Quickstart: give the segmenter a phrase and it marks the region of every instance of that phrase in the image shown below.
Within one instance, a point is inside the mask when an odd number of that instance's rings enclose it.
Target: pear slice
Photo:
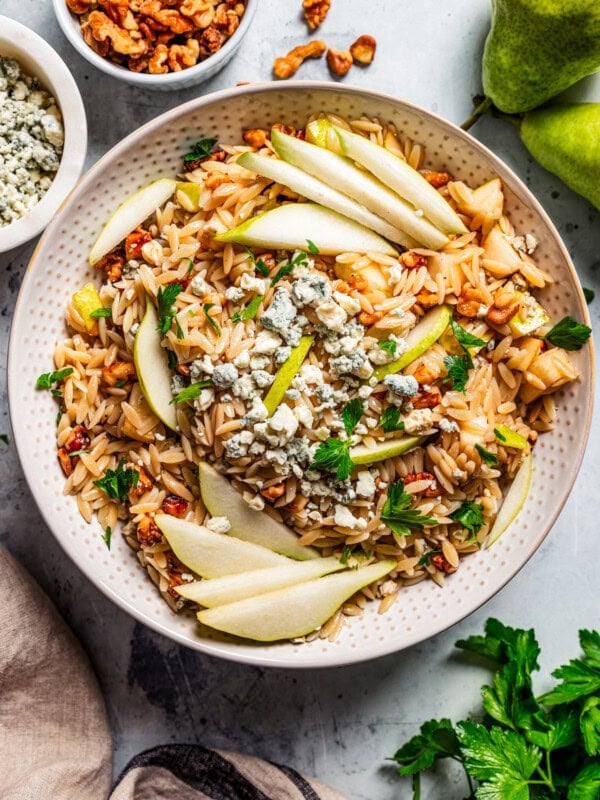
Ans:
[[[400,438],[391,438],[377,443],[373,446],[359,445],[350,448],[349,454],[351,459],[354,464],[359,465],[369,464],[404,454],[420,445],[428,438],[423,436],[405,436]]]
[[[164,178],[147,185],[128,197],[116,210],[108,220],[101,231],[89,254],[89,262],[92,266],[124,240],[128,234],[141,224],[173,195],[176,187],[176,181]]]
[[[530,488],[533,470],[533,463],[532,454],[528,452],[508,491],[492,528],[487,538],[486,547],[490,547],[504,532],[515,518],[520,511],[524,504]]]
[[[503,446],[521,450],[528,448],[528,440],[516,431],[501,423],[496,425],[494,431],[497,441]]]
[[[445,199],[428,182],[420,173],[399,157],[385,148],[360,135],[334,125],[328,120],[323,118],[312,121],[307,127],[307,140],[327,146],[328,132],[332,127],[339,140],[341,154],[360,164],[384,184],[421,211],[430,222],[446,234],[466,233],[467,229],[460,218]]]
[[[177,182],[176,187],[176,192],[175,196],[178,203],[186,210],[190,212],[197,212],[200,208],[199,204],[202,188],[201,184],[187,181],[185,182]]]
[[[339,559],[333,557],[301,562],[296,562],[286,565],[253,570],[210,580],[202,580],[176,587],[176,591],[183,597],[206,607],[210,608],[238,601],[311,580],[347,568]]]
[[[327,576],[236,602],[201,611],[197,615],[199,621],[208,626],[244,638],[260,641],[272,641],[300,637],[318,628],[332,616],[342,603],[363,587],[382,578],[396,567],[396,560],[384,560],[353,570]]]
[[[409,331],[406,337],[408,348],[398,359],[387,364],[375,368],[373,375],[379,382],[387,375],[395,373],[403,369],[422,355],[440,338],[448,326],[452,315],[452,308],[447,305],[441,305],[426,313],[417,325]]]
[[[323,255],[334,255],[344,252],[353,252],[362,253],[375,252],[393,256],[398,254],[395,248],[384,239],[365,227],[336,212],[314,203],[286,203],[285,204],[252,217],[231,230],[215,235],[214,240],[221,242],[232,242],[252,247],[264,247],[291,250],[298,249],[307,251],[307,239],[311,240]]]
[[[285,161],[249,152],[245,152],[237,159],[237,163],[246,169],[270,179],[291,189],[302,196],[348,217],[390,240],[408,248],[417,247],[417,242],[406,234],[379,217],[354,200],[329,186],[301,169]]]
[[[91,281],[72,295],[72,301],[75,308],[81,316],[87,331],[95,335],[98,330],[98,323],[96,318],[92,314],[103,308],[103,304],[100,298],[95,285]]]
[[[167,352],[161,345],[162,336],[157,329],[158,323],[158,317],[157,312],[151,300],[147,298],[145,314],[136,334],[133,349],[134,362],[141,391],[154,414],[171,430],[177,430],[177,416],[171,389],[171,371],[168,364],[168,357]]]
[[[215,533],[203,526],[165,514],[157,514],[154,520],[166,538],[177,558],[191,570],[204,578],[218,578],[252,570],[289,564],[290,560],[267,548],[226,535]]]
[[[298,560],[306,560],[320,558],[320,554],[314,548],[299,544],[297,535],[285,525],[264,512],[252,509],[234,488],[228,479],[215,470],[210,464],[202,461],[199,465],[200,490],[203,501],[211,516],[225,516],[229,521],[231,526],[229,534],[242,540],[255,544]]]
[[[286,391],[308,354],[314,340],[314,335],[306,335],[301,337],[299,344],[293,348],[288,358],[282,365],[278,371],[274,381],[265,397],[263,402],[270,416],[273,414],[282,401]]]
[[[449,238],[427,220],[412,206],[401,198],[371,174],[358,168],[348,159],[331,151],[273,129],[271,133],[271,139],[273,146],[280,158],[327,183],[334,189],[347,195],[358,202],[396,228],[402,231],[422,245],[432,249],[438,249],[447,244]]]

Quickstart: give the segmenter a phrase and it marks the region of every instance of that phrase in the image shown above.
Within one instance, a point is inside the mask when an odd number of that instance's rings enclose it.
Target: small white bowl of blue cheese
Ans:
[[[40,37],[24,25],[0,15],[0,252],[6,252],[28,241],[41,233],[78,180],[84,164],[87,147],[87,125],[84,107],[78,88],[67,66],[53,49]]]

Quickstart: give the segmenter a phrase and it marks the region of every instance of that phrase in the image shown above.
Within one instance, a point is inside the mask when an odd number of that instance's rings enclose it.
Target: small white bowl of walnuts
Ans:
[[[180,89],[204,82],[216,74],[234,55],[251,23],[259,0],[180,0],[175,4],[161,0],[53,0],[53,6],[59,25],[70,42],[86,60],[107,74],[143,88],[165,90]]]

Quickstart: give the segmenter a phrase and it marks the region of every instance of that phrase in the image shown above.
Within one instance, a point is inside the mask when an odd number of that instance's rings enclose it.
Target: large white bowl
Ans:
[[[513,577],[539,546],[554,522],[575,480],[588,434],[592,405],[592,361],[591,346],[572,355],[582,377],[557,395],[560,423],[555,430],[541,436],[534,450],[534,474],[531,492],[517,520],[491,549],[467,557],[443,590],[430,581],[405,589],[387,614],[379,616],[374,603],[362,617],[352,618],[334,643],[318,640],[300,646],[288,643],[261,645],[201,631],[192,616],[176,616],[167,607],[121,537],[113,536],[112,551],[107,552],[98,523],[87,525],[78,514],[75,499],[60,494],[64,479],[56,458],[55,431],[56,406],[48,392],[35,392],[36,376],[51,369],[52,346],[65,335],[64,311],[68,296],[88,280],[97,278],[87,264],[88,251],[104,221],[124,197],[153,179],[174,174],[180,169],[182,153],[201,136],[217,136],[221,141],[238,142],[243,128],[264,126],[279,120],[299,126],[310,113],[323,110],[353,117],[364,113],[394,122],[403,135],[424,143],[426,164],[476,185],[497,174],[503,180],[509,217],[519,231],[533,233],[540,242],[539,254],[544,266],[555,276],[556,284],[543,292],[544,302],[556,320],[566,314],[589,322],[585,301],[571,261],[552,223],[529,191],[506,166],[468,134],[425,111],[388,96],[361,89],[313,82],[245,86],[196,99],[155,119],[119,143],[86,175],[43,237],[24,280],[14,316],[10,342],[8,380],[12,424],[21,461],[32,492],[47,523],[68,555],[101,590],[137,619],[182,644],[226,659],[282,667],[333,666],[367,659],[403,649],[444,630],[479,607]]]
[[[5,252],[20,245],[36,236],[44,229],[80,176],[84,164],[87,147],[87,124],[84,106],[77,86],[67,66],[58,55],[41,37],[25,26],[5,16],[0,16],[0,56],[16,59],[27,73],[38,78],[41,86],[54,96],[62,114],[65,134],[64,146],[59,168],[50,188],[36,205],[19,219],[9,225],[0,227],[0,252]]]
[[[170,72],[162,74],[136,73],[99,55],[87,44],[82,35],[78,16],[70,12],[64,0],[52,0],[55,14],[60,27],[72,46],[91,64],[110,76],[142,88],[166,91],[184,89],[204,82],[211,78],[226,65],[241,45],[242,40],[249,28],[257,8],[259,0],[246,0],[246,9],[242,17],[238,28],[217,52],[194,66],[177,72]]]

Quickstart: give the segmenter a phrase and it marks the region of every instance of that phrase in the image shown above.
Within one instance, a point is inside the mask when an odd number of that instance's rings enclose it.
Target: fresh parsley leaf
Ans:
[[[179,392],[170,402],[173,403],[180,403],[200,397],[201,391],[212,386],[212,380],[206,380],[193,383]]]
[[[68,367],[57,371],[42,374],[37,378],[36,385],[36,389],[51,389],[54,383],[61,381],[73,373],[73,367]]]
[[[208,137],[200,140],[194,144],[191,151],[184,155],[184,162],[192,161],[210,156],[214,147],[217,142],[216,138]]]
[[[586,751],[590,756],[594,756],[600,752],[600,697],[596,696],[591,696],[586,699],[581,710],[579,724]]]
[[[486,449],[480,444],[475,444],[475,447],[480,456],[482,461],[487,464],[492,466],[497,465],[498,461],[497,455]]]
[[[359,398],[355,398],[343,407],[341,414],[342,420],[348,437],[350,437],[364,413],[362,403]]]
[[[383,340],[378,342],[378,347],[393,357],[395,355],[397,347],[397,343],[392,340]]]
[[[495,783],[511,782],[514,794],[499,794],[498,796],[516,800],[530,797],[526,784],[540,763],[542,755],[538,747],[528,744],[518,733],[495,726],[488,729],[482,725],[468,721],[457,723],[457,735],[467,771],[479,782],[488,781]]]
[[[279,268],[272,279],[270,284],[270,288],[276,285],[278,281],[287,276],[298,266],[305,266],[309,264],[305,253],[299,253],[293,260]]]
[[[203,312],[207,320],[211,326],[216,332],[218,336],[221,336],[222,331],[220,326],[216,320],[209,313],[210,309],[214,306],[214,303],[204,303],[203,306]]]
[[[102,538],[106,545],[108,550],[110,551],[111,547],[112,530],[110,525],[105,528],[104,535],[103,533]]]
[[[545,335],[544,340],[554,345],[568,351],[579,350],[587,341],[591,334],[591,328],[578,322],[570,316],[565,316]]]
[[[101,479],[93,481],[94,485],[98,486],[110,499],[125,500],[130,489],[137,486],[139,478],[139,474],[138,470],[125,468],[125,459],[121,457],[116,470],[108,469],[105,474]]]
[[[593,302],[593,301],[595,297],[595,291],[589,288],[583,287],[583,292],[586,302],[588,305]]]
[[[255,263],[255,269],[257,273],[263,277],[268,277],[270,273],[270,269],[262,258],[259,258]]]
[[[454,336],[464,350],[470,347],[484,347],[487,343],[480,338],[473,335],[453,320],[451,318],[450,325]]]
[[[380,424],[384,432],[388,433],[405,429],[404,428],[404,423],[400,418],[400,412],[398,408],[393,406],[391,406],[383,410],[380,419]]]
[[[516,660],[524,664],[529,673],[539,669],[537,660],[540,652],[540,648],[533,630],[516,629],[505,625],[496,619],[490,617],[485,624],[485,636],[472,636],[465,640],[456,641],[456,646],[467,651],[490,658],[502,664],[507,663],[512,660]]]
[[[103,308],[98,308],[91,311],[89,316],[92,318],[110,318],[112,315],[112,309],[107,307],[101,307]]]
[[[52,389],[51,390],[51,394],[56,397],[63,397],[63,393],[62,389],[54,388]]]
[[[569,784],[568,791],[568,800],[597,800],[600,795],[600,762],[596,761],[590,763],[581,769]]]
[[[344,480],[348,478],[354,465],[349,454],[351,439],[345,441],[328,437],[328,439],[320,443],[315,453],[314,459],[309,468],[320,471],[327,470],[336,472],[338,478]]]
[[[178,361],[177,356],[174,351],[167,349],[168,364],[169,370],[175,370],[178,365]]]
[[[116,388],[124,388],[127,384],[128,383],[127,379],[123,379],[116,382],[115,385]]]
[[[168,284],[164,287],[159,287],[157,295],[158,311],[158,315],[159,321],[157,326],[157,330],[166,335],[171,328],[176,312],[174,305],[176,299],[183,289],[181,284],[176,282]],[[180,327],[177,332],[178,338],[183,338],[183,332],[179,336]]]
[[[600,668],[600,633],[583,629],[579,633],[579,639],[586,661],[592,665]]]
[[[554,689],[542,696],[541,702],[549,706],[570,702],[600,692],[600,667],[588,663],[583,659],[570,660],[569,664],[560,667],[552,673],[553,676],[562,680]]]
[[[459,756],[460,751],[457,737],[450,719],[429,720],[420,727],[420,734],[415,736],[400,748],[392,758],[400,765],[398,771],[400,775],[406,776],[414,774],[433,765],[436,760],[447,757],[455,758]]]
[[[483,524],[483,507],[473,501],[466,500],[462,503],[460,507],[450,514],[451,519],[457,521],[474,535],[479,531]]]
[[[0,434],[0,440],[6,444],[7,446],[9,443],[9,439],[7,434]]]
[[[246,321],[254,318],[264,298],[264,295],[256,295],[242,310],[233,314],[231,318],[232,322]]]
[[[402,536],[410,535],[413,530],[421,530],[426,526],[437,526],[437,519],[422,514],[418,509],[411,508],[413,496],[405,492],[404,484],[401,480],[388,486],[387,497],[381,515],[381,521],[396,534]]]
[[[309,239],[307,239],[307,245],[310,253],[316,255],[320,253],[320,251],[318,247]]]
[[[416,566],[430,566],[431,558],[432,556],[440,553],[441,551],[438,549],[433,549],[424,553],[418,561]]]
[[[471,357],[467,352],[460,356],[456,355],[444,356],[443,363],[447,370],[447,375],[443,380],[444,384],[452,380],[452,387],[454,391],[464,392],[469,378],[469,371],[473,366],[473,362]]]
[[[506,436],[500,431],[496,428],[494,428],[494,432],[495,436],[499,441],[504,442],[506,441]]]
[[[347,565],[350,558],[352,554],[352,550],[349,546],[345,546],[343,550],[342,554],[339,560],[341,564],[346,565]]]

